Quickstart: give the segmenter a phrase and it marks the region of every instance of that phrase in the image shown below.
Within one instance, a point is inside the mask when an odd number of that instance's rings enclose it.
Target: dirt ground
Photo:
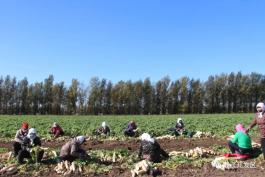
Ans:
[[[167,151],[180,150],[191,149],[197,147],[206,147],[204,148],[210,147],[214,145],[226,145],[225,141],[214,138],[192,139],[186,139],[182,139],[171,140],[169,139],[158,140],[159,143],[161,147]],[[88,141],[83,147],[84,149],[89,150],[104,149],[108,150],[121,149],[127,148],[129,150],[133,151],[137,151],[139,147],[140,143],[140,140],[134,139],[135,140],[123,141],[117,141],[109,140],[105,141],[93,140]],[[56,148],[60,149],[65,142],[57,142],[50,141],[46,142],[42,142],[42,146],[45,147]],[[9,149],[11,152],[12,148],[12,142],[0,142],[0,147]]]
[[[201,168],[196,168],[188,164],[182,165],[173,170],[166,169],[162,169],[162,176],[169,177],[186,177],[190,176],[207,177],[213,176],[224,177],[248,177],[252,176],[263,177],[265,176],[265,171],[261,168],[238,168],[237,170],[227,171],[223,171],[212,168],[210,164],[205,165]],[[158,140],[162,148],[169,152],[174,150],[178,151],[188,149],[186,150],[192,149],[196,147],[203,147],[207,148],[211,147],[215,145],[220,145],[225,146],[227,141],[214,138],[205,138],[203,139],[184,139],[170,140],[168,139]],[[112,150],[117,149],[126,148],[131,151],[137,152],[139,147],[139,140],[119,141],[104,141],[92,140],[88,141],[84,147],[84,149],[89,150],[103,149]],[[95,174],[85,175],[91,177],[99,176],[106,177],[130,177],[131,175],[130,170],[124,170],[120,168],[118,163],[109,174],[100,174],[102,175]],[[59,148],[66,142],[43,142],[42,146],[44,147]],[[53,170],[41,173],[37,176],[59,176]],[[7,148],[12,151],[12,143],[0,142],[0,148]],[[265,161],[262,165],[265,169]],[[55,165],[51,165],[51,169],[53,169]],[[21,175],[13,175],[16,176],[23,176]]]

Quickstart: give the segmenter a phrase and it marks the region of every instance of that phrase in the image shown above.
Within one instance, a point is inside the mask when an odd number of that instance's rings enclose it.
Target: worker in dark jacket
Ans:
[[[21,165],[26,157],[27,159],[31,159],[32,157],[31,153],[33,148],[39,146],[41,146],[41,141],[39,137],[37,136],[37,132],[35,128],[30,128],[27,137],[25,137],[21,146],[21,150],[18,153],[18,161]],[[36,159],[38,163],[41,162],[44,152],[43,150],[39,150],[36,155],[37,157],[37,159]]]
[[[158,142],[147,133],[145,133],[141,135],[141,143],[139,153],[138,155],[140,159],[144,159],[149,161],[151,162],[158,163],[162,161],[163,159],[167,159],[169,157],[168,153],[165,152],[160,146]]]
[[[96,131],[97,135],[110,135],[110,129],[106,122],[102,122],[101,127],[97,129],[97,133]]]
[[[182,118],[178,118],[176,123],[175,127],[174,127],[167,130],[171,133],[170,134],[177,136],[185,135],[186,136],[190,138],[192,137],[193,133],[194,132],[189,132],[189,131],[185,129],[185,126],[183,121]]]
[[[185,132],[185,128],[182,118],[178,118],[177,122],[175,127],[178,134],[181,135]]]
[[[138,131],[136,123],[134,121],[130,121],[127,127],[124,132],[125,137],[126,136],[128,136],[132,137],[137,135],[138,133]]]

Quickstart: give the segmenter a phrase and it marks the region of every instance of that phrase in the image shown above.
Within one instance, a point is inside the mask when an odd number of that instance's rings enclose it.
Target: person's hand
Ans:
[[[246,133],[249,133],[250,128],[247,128],[246,131]]]
[[[30,139],[26,137],[24,137],[22,143],[24,145],[26,145],[30,144]]]
[[[231,141],[231,138],[229,137],[225,140],[230,141]]]

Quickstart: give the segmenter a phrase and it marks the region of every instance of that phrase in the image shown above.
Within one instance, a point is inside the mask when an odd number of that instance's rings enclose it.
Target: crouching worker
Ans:
[[[28,133],[28,123],[24,122],[23,121],[21,129],[19,129],[16,133],[14,142],[13,147],[14,150],[13,154],[15,158],[16,157],[21,149],[22,149],[23,140],[25,139]]]
[[[183,120],[181,119],[183,118],[178,118],[175,128],[176,128],[176,133],[178,133],[180,135],[187,133],[186,132]]]
[[[244,128],[242,124],[238,124],[237,126],[236,124],[236,134],[235,134],[233,139],[229,141],[228,140],[228,145],[231,152],[243,155],[251,155],[252,149],[251,139]]]
[[[109,136],[110,134],[110,129],[106,122],[102,122],[102,123],[101,127],[97,129],[96,134],[98,135],[102,135]]]
[[[136,123],[134,121],[130,121],[127,127],[124,132],[124,135],[127,136],[133,137],[138,135],[138,131]]]
[[[193,133],[188,131],[188,130],[185,129],[185,126],[183,121],[182,118],[178,118],[176,124],[174,128],[171,128],[167,131],[170,131],[172,135],[178,136],[185,135],[191,138]]]
[[[77,159],[86,160],[89,158],[88,153],[87,155],[86,151],[81,148],[81,145],[85,143],[86,140],[84,136],[79,136],[75,138],[68,142],[64,145],[62,147],[60,153],[60,160],[63,161],[69,161],[71,162]]]
[[[160,146],[158,142],[147,133],[145,133],[141,135],[141,143],[139,152],[138,156],[140,159],[147,160],[151,162],[158,163],[165,159],[169,158],[168,152],[167,154]]]
[[[60,136],[64,135],[64,133],[61,127],[58,123],[54,122],[52,128],[50,130],[50,134],[54,135],[55,139],[56,138]]]
[[[33,158],[32,156],[36,157],[36,161],[39,163],[41,162],[44,152],[44,150],[38,148],[41,146],[41,141],[39,137],[37,136],[37,132],[35,128],[30,128],[28,132],[27,137],[25,137],[22,144],[21,149],[18,154],[18,163],[22,164],[25,158],[33,160],[31,159]]]

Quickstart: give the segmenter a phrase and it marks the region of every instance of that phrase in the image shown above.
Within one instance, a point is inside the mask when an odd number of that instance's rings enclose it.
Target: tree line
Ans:
[[[67,115],[86,115],[91,114],[95,115],[102,114],[160,114],[211,113],[225,113],[254,112],[256,104],[260,101],[264,101],[265,95],[265,76],[258,73],[254,73],[244,75],[240,72],[235,73],[233,72],[229,74],[223,74],[211,76],[204,82],[186,76],[172,82],[169,77],[165,77],[153,84],[149,78],[133,82],[131,81],[120,81],[114,84],[110,81],[95,77],[90,80],[89,86],[86,86],[74,78],[68,87],[64,82],[55,83],[53,74],[43,81],[30,84],[26,78],[18,81],[15,77],[8,76],[0,76],[0,114],[44,114]]]

